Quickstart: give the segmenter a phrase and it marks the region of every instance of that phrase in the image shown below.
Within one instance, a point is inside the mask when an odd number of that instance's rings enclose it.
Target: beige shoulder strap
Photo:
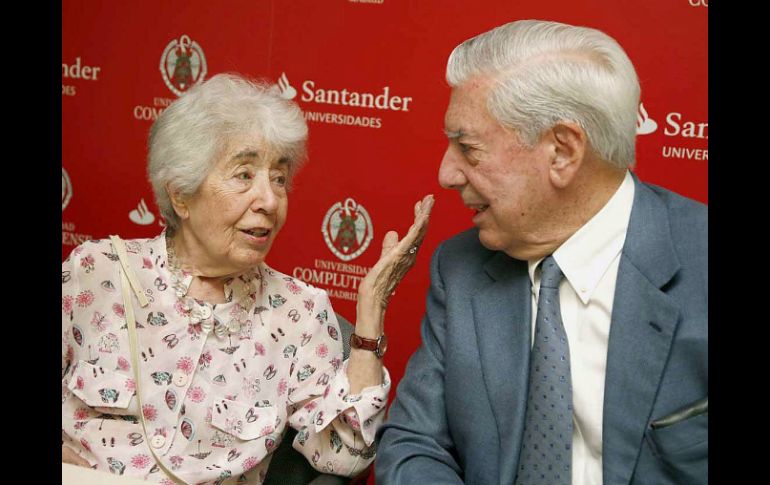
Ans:
[[[138,351],[138,346],[136,332],[136,325],[131,296],[132,288],[143,308],[149,304],[135,274],[131,269],[129,265],[124,243],[118,236],[109,236],[118,255],[121,266],[121,278],[125,315],[129,336],[132,366],[135,374],[135,391],[139,406],[139,412],[144,432],[145,438],[156,463],[171,480],[178,484],[186,484],[164,466],[149,442],[150,437],[147,431],[140,393],[140,375],[137,355]]]
[[[129,282],[142,307],[146,307],[149,303],[139,282],[135,274],[130,268],[127,254],[124,242],[117,236],[111,234],[110,239],[119,258],[119,261],[123,270],[122,274],[127,276]]]

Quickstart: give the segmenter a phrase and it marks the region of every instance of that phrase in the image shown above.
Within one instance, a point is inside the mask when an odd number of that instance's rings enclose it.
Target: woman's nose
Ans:
[[[259,181],[255,181],[255,185],[252,189],[254,193],[251,208],[252,212],[262,212],[266,214],[272,214],[277,210],[278,204],[278,196],[275,192],[275,189],[271,183],[269,176],[259,179]]]

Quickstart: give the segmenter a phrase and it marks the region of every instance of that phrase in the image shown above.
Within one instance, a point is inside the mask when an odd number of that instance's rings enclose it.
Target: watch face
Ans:
[[[387,349],[388,343],[388,342],[387,338],[385,334],[383,334],[380,339],[379,345],[377,351],[379,357],[382,357],[385,353]]]

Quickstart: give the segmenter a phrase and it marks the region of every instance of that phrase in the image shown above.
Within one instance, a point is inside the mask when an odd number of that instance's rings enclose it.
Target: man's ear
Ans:
[[[169,196],[171,203],[175,212],[181,220],[186,220],[189,216],[189,208],[184,197],[176,190],[169,184],[167,183],[165,187],[166,191]]]
[[[552,159],[549,168],[549,176],[552,183],[559,188],[565,188],[575,179],[578,172],[582,166],[588,149],[586,132],[578,124],[571,121],[559,121],[550,130],[550,138],[553,145]]]

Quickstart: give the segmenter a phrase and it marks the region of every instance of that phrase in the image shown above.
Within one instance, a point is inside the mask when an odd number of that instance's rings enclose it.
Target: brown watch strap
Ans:
[[[377,350],[378,346],[378,339],[372,339],[364,338],[352,333],[350,339],[350,344],[352,348],[362,349],[364,350],[373,351]]]
[[[378,358],[382,358],[387,350],[388,342],[387,337],[384,333],[377,339],[370,339],[358,336],[354,332],[350,338],[350,344],[351,348],[372,351]]]

